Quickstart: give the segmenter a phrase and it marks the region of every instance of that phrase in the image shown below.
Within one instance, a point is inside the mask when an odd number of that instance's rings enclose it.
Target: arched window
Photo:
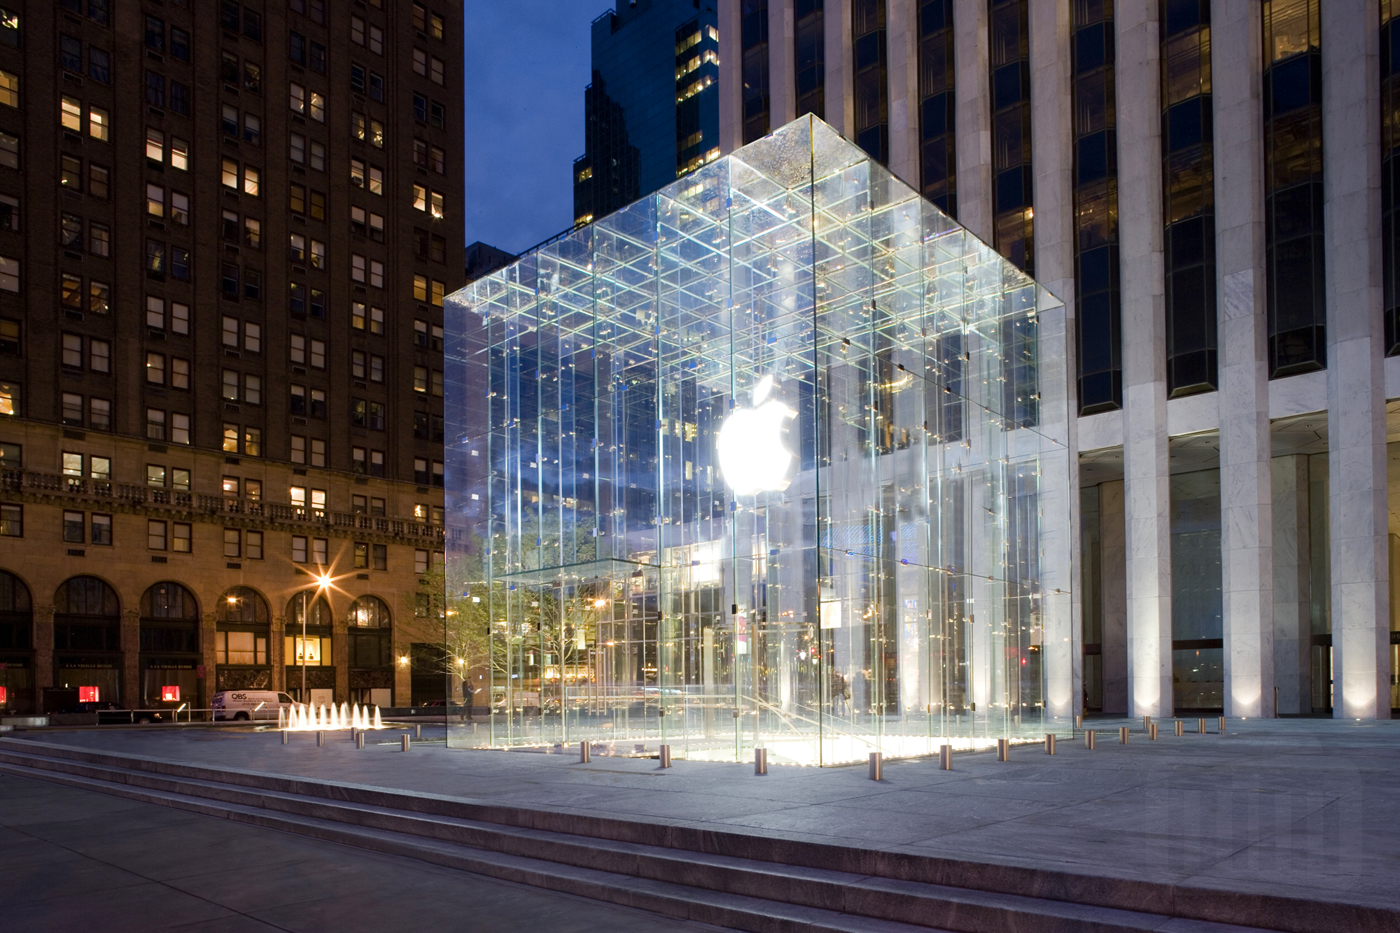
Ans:
[[[176,582],[163,582],[152,585],[143,593],[140,604],[141,708],[173,707],[196,700],[198,689],[196,669],[200,661],[200,615],[197,600],[188,588]]]
[[[92,618],[120,618],[120,605],[116,592],[105,582],[93,576],[77,576],[66,581],[56,590],[54,606],[56,615],[82,616]]]
[[[163,582],[152,585],[143,595],[141,602],[141,615],[143,619],[152,619],[194,621],[199,619],[198,604],[193,594],[183,585],[172,582]]]
[[[365,628],[391,628],[391,617],[388,605],[380,598],[370,595],[359,597],[353,604],[348,615],[348,625],[352,627]]]
[[[245,586],[238,586],[229,589],[220,598],[216,612],[218,622],[245,625],[268,625],[270,616],[266,601],[256,590]]]
[[[332,614],[329,604],[324,596],[315,596],[307,591],[295,595],[289,603],[288,612],[288,627],[301,628],[304,619],[306,627],[324,627],[329,628],[332,624]]]
[[[32,604],[29,589],[17,576],[5,571],[0,571],[0,650],[29,650],[32,646]]]

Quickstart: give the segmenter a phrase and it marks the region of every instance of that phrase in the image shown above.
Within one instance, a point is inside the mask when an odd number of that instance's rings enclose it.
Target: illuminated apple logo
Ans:
[[[747,496],[763,491],[781,491],[791,483],[789,473],[793,456],[784,443],[782,429],[786,420],[795,416],[795,412],[777,399],[769,399],[774,381],[770,374],[762,378],[753,394],[753,409],[736,408],[721,426],[716,445],[721,471],[728,485],[736,495]]]

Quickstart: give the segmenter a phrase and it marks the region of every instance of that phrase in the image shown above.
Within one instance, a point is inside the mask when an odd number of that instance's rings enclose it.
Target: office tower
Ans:
[[[719,136],[717,112],[718,46],[714,0],[617,0],[616,8],[599,16],[592,24],[592,81],[585,92],[585,154],[574,162],[575,219],[577,224],[611,213],[719,156]]]
[[[0,678],[6,710],[70,702],[77,688],[128,707],[206,707],[214,690],[262,687],[312,700],[400,705],[442,695],[428,581],[442,546],[442,295],[463,278],[461,5],[431,0],[219,0],[5,0],[0,15],[0,193],[7,218],[0,236],[0,303],[4,522],[0,543]]]
[[[1086,709],[1158,715],[1201,710],[1253,717],[1287,714],[1384,717],[1400,705],[1400,526],[1400,483],[1393,471],[1400,372],[1395,225],[1400,3],[1329,4],[1308,0],[1038,3],[1030,0],[719,0],[721,149],[726,155],[810,109],[1063,299],[1069,312],[1067,382],[1078,409],[1069,431],[1078,475],[1075,621],[1084,671],[1077,699]]]

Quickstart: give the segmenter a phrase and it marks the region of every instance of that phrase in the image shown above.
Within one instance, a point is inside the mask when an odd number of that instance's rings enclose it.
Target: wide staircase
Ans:
[[[1127,933],[1132,930],[1183,933],[1242,933],[1249,930],[1365,933],[1400,930],[1400,911],[983,863],[748,834],[482,803],[467,799],[93,751],[15,738],[0,738],[0,771],[274,829],[654,912],[658,915],[762,933],[809,931],[877,931],[881,933]]]

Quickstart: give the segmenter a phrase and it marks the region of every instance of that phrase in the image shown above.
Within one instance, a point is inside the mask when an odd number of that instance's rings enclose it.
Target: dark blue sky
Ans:
[[[612,6],[611,0],[466,0],[464,45],[466,162],[466,243],[480,241],[517,253],[573,224],[572,160],[584,152],[584,89],[590,79],[590,22]]]

